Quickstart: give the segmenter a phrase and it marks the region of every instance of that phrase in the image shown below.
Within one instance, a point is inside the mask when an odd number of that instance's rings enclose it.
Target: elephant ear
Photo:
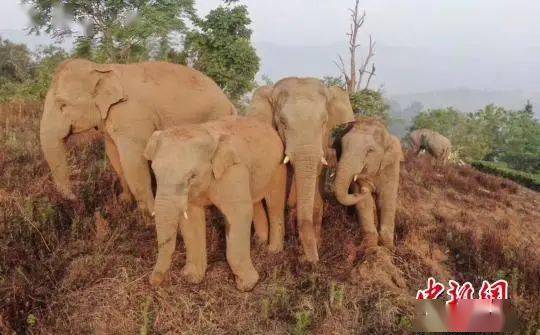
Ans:
[[[385,168],[398,161],[403,163],[404,157],[400,142],[397,138],[393,136],[388,134],[386,141],[386,145],[384,154],[381,163],[380,170]]]
[[[266,124],[271,125],[275,128],[275,125],[271,98],[272,94],[273,86],[263,86],[258,88],[254,93],[246,114],[259,120]]]
[[[327,106],[329,114],[328,124],[328,128],[331,129],[341,124],[350,122],[354,121],[354,115],[350,100],[349,94],[342,88],[338,86],[332,86],[328,88],[328,99]]]
[[[115,71],[111,66],[103,65],[97,65],[93,70],[96,78],[93,95],[96,106],[100,113],[102,119],[106,119],[111,106],[119,102],[126,100],[128,98],[124,95],[124,91],[121,83]]]
[[[333,128],[331,132],[331,138],[332,148],[335,149],[336,153],[336,157],[339,161],[340,155],[341,157],[342,147],[341,142],[344,135],[348,133],[354,126],[357,123],[354,121],[352,122],[345,123],[338,125],[339,126]]]
[[[215,179],[220,179],[224,174],[228,168],[234,165],[239,163],[236,152],[234,150],[233,146],[229,140],[229,136],[224,135],[220,136],[217,147],[212,160],[212,169]]]
[[[160,139],[162,131],[155,131],[149,139],[148,141],[145,149],[143,155],[146,159],[150,161],[153,160],[156,153],[159,147],[160,143]]]

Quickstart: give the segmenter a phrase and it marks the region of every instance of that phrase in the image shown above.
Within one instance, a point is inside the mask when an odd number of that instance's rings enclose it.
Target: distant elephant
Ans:
[[[451,144],[450,140],[437,132],[432,130],[423,128],[415,130],[409,135],[414,152],[417,154],[423,149],[430,153],[434,158],[443,163],[447,161],[451,152]]]
[[[192,126],[177,127],[153,133],[143,154],[151,163],[157,182],[157,191],[155,203],[155,212],[158,246],[158,258],[149,282],[155,286],[160,285],[171,264],[172,255],[175,249],[179,218],[181,232],[186,246],[186,264],[181,272],[192,284],[202,281],[207,265],[204,207],[214,204],[224,215],[227,221],[226,232],[226,253],[228,262],[235,276],[238,289],[245,291],[253,288],[259,277],[250,259],[250,235],[254,204],[258,203],[264,198],[268,207],[270,223],[270,248],[281,249],[283,244],[286,176],[286,167],[280,163],[283,158],[283,145],[277,133],[273,128],[254,120],[246,118],[230,118]]]
[[[394,246],[394,225],[399,178],[400,166],[403,156],[400,141],[390,134],[382,122],[374,118],[362,118],[346,125],[341,137],[336,138],[335,144],[339,159],[335,182],[335,196],[340,203],[346,206],[355,205],[364,235],[363,248],[376,247],[379,239],[384,246],[392,250]],[[380,229],[378,233],[375,220],[377,212]],[[353,194],[349,194],[349,189],[352,185]]]
[[[97,64],[86,60],[72,59],[64,62],[58,67],[46,97],[40,129],[40,139],[43,152],[58,190],[67,198],[75,199],[70,182],[64,142],[70,135],[96,129],[103,135],[107,154],[122,184],[124,198],[131,198],[130,190],[142,209],[152,212],[154,201],[152,192],[150,171],[147,162],[142,155],[148,139],[155,130],[164,129],[176,125],[200,123],[236,113],[235,108],[217,85],[209,78],[197,71],[184,66],[161,62],[150,62],[123,65],[117,64]]]
[[[285,155],[284,163],[291,162],[294,172],[292,188],[290,193],[297,206],[297,219],[299,226],[299,235],[306,258],[309,262],[317,262],[323,212],[323,203],[320,188],[322,184],[322,167],[327,164],[327,158],[335,157],[332,153],[331,144],[329,140],[329,133],[337,125],[354,120],[353,113],[347,92],[337,87],[327,88],[321,80],[313,78],[303,78],[289,77],[278,81],[275,85],[261,87],[255,92],[247,113],[250,116],[272,125],[277,129],[285,146]]]

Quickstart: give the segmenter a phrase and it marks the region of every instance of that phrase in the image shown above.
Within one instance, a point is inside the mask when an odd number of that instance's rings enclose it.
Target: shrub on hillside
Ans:
[[[540,191],[540,175],[536,174],[533,174],[515,170],[505,167],[493,162],[483,161],[473,161],[471,164],[476,168],[482,171],[499,176],[510,179],[516,182],[534,190]]]

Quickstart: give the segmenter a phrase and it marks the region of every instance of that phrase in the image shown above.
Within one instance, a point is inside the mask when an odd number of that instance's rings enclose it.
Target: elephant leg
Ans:
[[[250,244],[251,224],[253,217],[253,206],[250,193],[249,178],[249,171],[243,165],[235,165],[227,170],[225,174],[218,180],[210,193],[210,198],[212,201],[225,216],[227,222],[226,231],[226,252],[227,260],[236,278],[236,284],[238,289],[242,291],[248,291],[252,289],[260,278],[252,263],[250,253]]]
[[[317,246],[320,247],[321,241],[322,222],[323,216],[323,201],[321,193],[319,189],[319,185],[317,185],[314,200],[314,207],[313,222],[315,231],[315,235]]]
[[[261,199],[261,201],[257,202],[253,204],[253,221],[255,233],[258,243],[265,244],[268,240],[268,225],[269,227],[267,215],[263,204]]]
[[[270,235],[268,248],[270,252],[276,253],[282,251],[284,247],[284,237],[285,233],[284,220],[287,170],[285,165],[280,165],[276,170],[273,177],[268,191],[265,197],[268,210],[270,225]]]
[[[287,206],[290,208],[294,208],[296,205],[297,198],[296,193],[295,179],[294,174],[292,177],[290,190],[289,193],[287,200]]]
[[[392,185],[386,185],[382,187],[377,198],[377,205],[379,209],[380,221],[380,225],[379,236],[383,245],[390,250],[394,250],[394,243],[395,217],[397,196],[397,181]]]
[[[203,280],[207,267],[206,231],[205,213],[204,208],[196,206],[190,205],[188,209],[188,220],[181,216],[180,223],[180,227],[186,250],[186,263],[182,270],[182,274],[189,283],[199,283]]]
[[[121,167],[120,158],[118,151],[113,141],[107,136],[105,136],[105,148],[107,156],[108,157],[113,168],[117,174],[121,185],[122,192],[119,199],[123,202],[132,202],[133,198]]]
[[[145,143],[139,143],[122,137],[115,140],[118,149],[122,171],[123,171],[128,185],[136,200],[140,208],[148,214],[153,213],[154,209],[154,199],[151,184],[151,176],[147,161],[143,156]]]
[[[378,235],[375,220],[375,215],[376,211],[375,202],[372,196],[367,196],[362,198],[355,206],[357,213],[359,223],[363,238],[361,245],[361,249],[365,250],[372,247],[376,247],[378,242]],[[353,189],[355,193],[359,193],[359,188],[357,184],[354,184]]]

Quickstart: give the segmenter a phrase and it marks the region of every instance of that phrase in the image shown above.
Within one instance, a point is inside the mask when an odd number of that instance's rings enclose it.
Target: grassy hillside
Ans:
[[[521,332],[531,334],[540,327],[540,308],[538,302],[540,291],[540,195],[511,181],[479,172],[469,167],[436,167],[425,157],[408,159],[403,165],[396,224],[397,249],[394,255],[378,248],[354,261],[357,245],[361,239],[354,213],[330,200],[326,204],[320,265],[310,267],[298,262],[298,241],[292,231],[287,231],[286,252],[269,256],[263,248],[253,247],[254,264],[261,274],[261,281],[251,293],[238,293],[224,255],[224,234],[221,217],[213,212],[208,228],[209,269],[202,285],[187,285],[178,274],[186,256],[181,242],[174,258],[170,286],[153,291],[147,281],[155,258],[155,232],[131,206],[123,206],[113,195],[119,184],[104,157],[102,145],[95,138],[82,138],[70,142],[74,179],[79,200],[71,202],[61,199],[55,191],[39,148],[38,137],[39,107],[30,105],[3,106],[0,115],[0,333],[83,334],[185,333],[190,334],[308,334],[404,333],[410,331],[413,299],[418,288],[423,288],[427,277],[432,276],[443,282],[453,278],[460,281],[470,280],[477,288],[483,279],[493,281],[501,277],[509,280],[512,301],[519,313]]]

